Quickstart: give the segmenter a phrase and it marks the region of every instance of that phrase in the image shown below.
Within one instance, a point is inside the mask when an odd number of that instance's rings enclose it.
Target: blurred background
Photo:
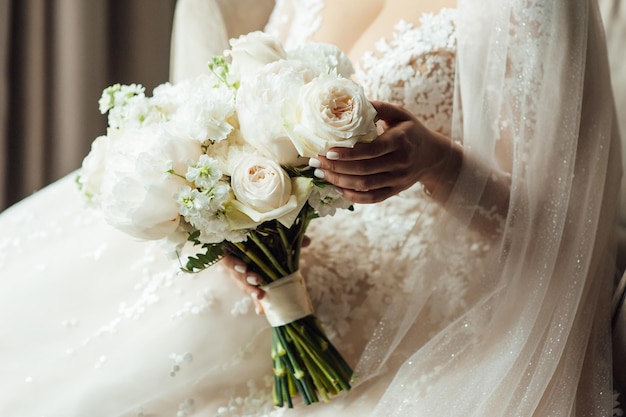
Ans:
[[[93,139],[106,131],[106,116],[99,113],[97,103],[103,89],[114,83],[142,83],[149,94],[156,85],[169,80],[170,39],[176,0],[0,0],[0,211],[53,181],[77,169],[88,152]]]

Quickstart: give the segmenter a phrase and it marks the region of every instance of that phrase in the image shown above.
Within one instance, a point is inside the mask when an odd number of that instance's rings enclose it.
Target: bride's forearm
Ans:
[[[449,140],[450,146],[442,152],[440,161],[432,166],[420,179],[425,190],[432,198],[443,206],[455,216],[465,219],[471,216],[469,224],[488,235],[498,235],[508,212],[510,192],[510,175],[486,164],[464,151],[462,146]],[[450,201],[450,195],[454,195],[455,201]],[[462,191],[460,187],[467,188]],[[458,183],[463,180],[463,184]]]

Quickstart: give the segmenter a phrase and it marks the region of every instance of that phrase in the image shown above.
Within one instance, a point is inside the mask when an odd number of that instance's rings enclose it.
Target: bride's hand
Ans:
[[[255,310],[257,314],[263,314],[263,309],[259,300],[262,299],[265,293],[258,285],[262,282],[260,275],[248,270],[246,263],[234,256],[228,255],[223,258],[220,262],[224,265],[230,278],[234,280],[239,289],[250,296],[255,306]]]
[[[239,289],[250,296],[255,306],[255,310],[257,314],[262,314],[264,313],[262,305],[259,301],[264,297],[265,293],[259,286],[262,281],[261,277],[256,273],[252,271],[249,271],[246,263],[234,256],[230,255],[224,257],[220,262],[224,265],[230,278],[234,280]],[[310,239],[306,236],[305,236],[302,243],[302,247],[307,247],[310,243]]]
[[[339,187],[344,197],[356,203],[373,203],[382,201],[408,188],[419,180],[431,193],[436,185],[439,176],[438,167],[443,166],[452,145],[449,138],[428,129],[409,112],[401,107],[387,103],[372,101],[383,124],[383,131],[372,143],[358,143],[352,148],[332,148],[326,155],[311,159],[309,164],[316,169],[315,175]]]

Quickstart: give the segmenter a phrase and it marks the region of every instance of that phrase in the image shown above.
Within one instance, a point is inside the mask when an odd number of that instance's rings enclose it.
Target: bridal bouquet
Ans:
[[[335,187],[315,177],[306,162],[334,146],[351,146],[360,141],[372,141],[376,136],[375,111],[364,95],[362,88],[350,79],[353,68],[346,56],[333,45],[312,43],[287,52],[276,38],[261,32],[254,32],[231,41],[231,48],[221,57],[214,57],[209,64],[210,73],[173,85],[166,83],[156,87],[149,98],[141,85],[114,85],[105,89],[99,102],[101,113],[108,113],[108,133],[96,139],[77,179],[82,192],[101,209],[110,224],[138,238],[163,240],[172,243],[185,271],[193,272],[205,269],[227,254],[239,257],[261,276],[266,295],[261,302],[274,332],[271,353],[274,369],[274,401],[277,406],[293,406],[292,397],[299,393],[306,405],[350,389],[351,369],[327,338],[314,315],[298,265],[301,246],[306,229],[312,219],[352,207]],[[183,247],[192,252],[189,256],[182,256]]]

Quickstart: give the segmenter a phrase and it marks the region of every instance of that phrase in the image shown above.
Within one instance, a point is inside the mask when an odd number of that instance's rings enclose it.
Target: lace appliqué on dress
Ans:
[[[357,77],[370,98],[389,102],[401,106],[410,111],[429,128],[450,135],[454,92],[455,60],[456,45],[455,24],[456,10],[444,9],[439,14],[424,14],[420,19],[420,25],[416,27],[409,23],[402,21],[397,24],[391,41],[381,40],[376,44],[376,50],[366,53],[356,71]]]

